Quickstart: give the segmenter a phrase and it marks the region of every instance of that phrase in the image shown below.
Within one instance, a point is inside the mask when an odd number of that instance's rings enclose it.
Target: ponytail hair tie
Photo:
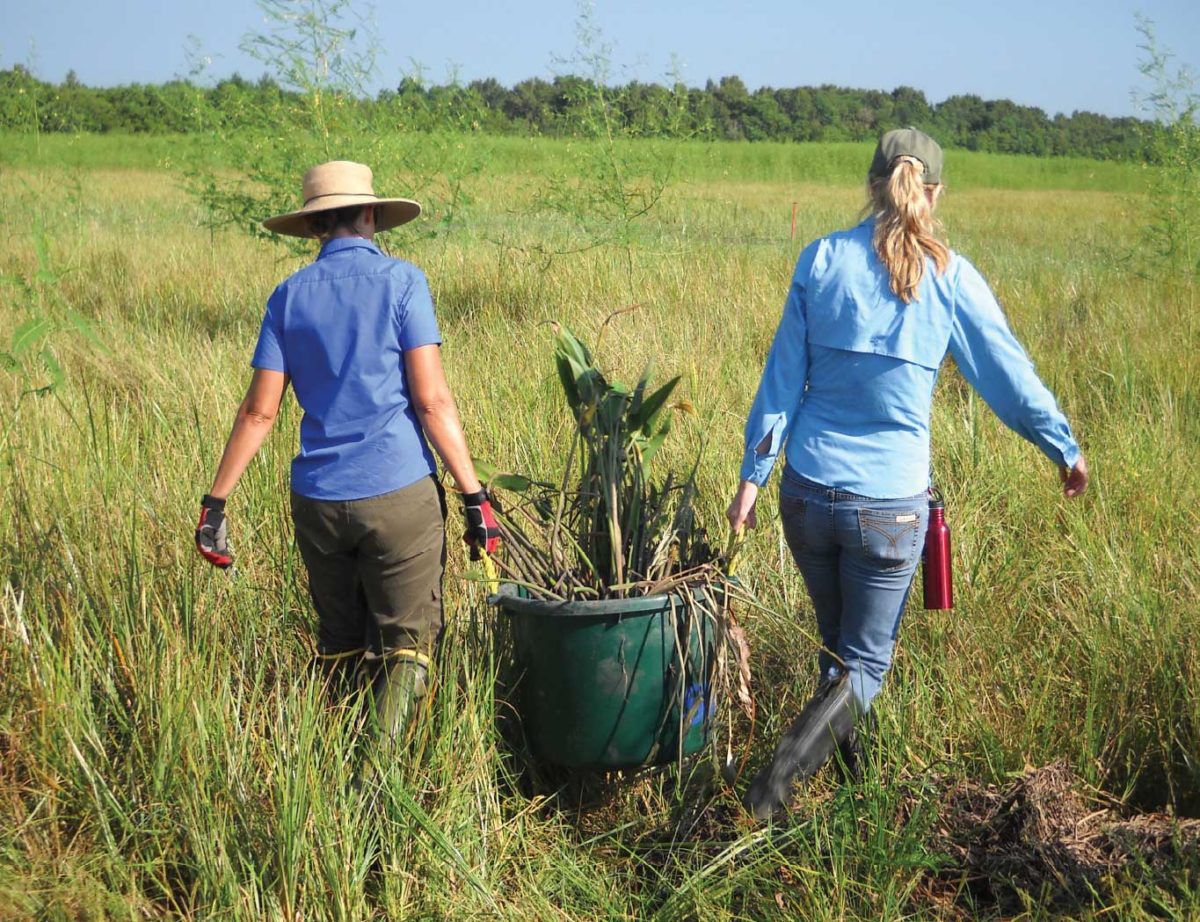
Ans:
[[[892,167],[893,171],[897,167],[903,164],[910,164],[916,167],[923,172],[925,171],[925,165],[922,161],[915,157],[910,155],[902,155],[895,158],[892,162]]]

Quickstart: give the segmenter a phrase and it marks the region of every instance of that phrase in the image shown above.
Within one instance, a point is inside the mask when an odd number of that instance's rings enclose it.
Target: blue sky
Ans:
[[[1194,71],[1200,71],[1200,0],[1142,0],[1136,5],[1108,0],[1013,0],[1006,2],[822,2],[770,0],[663,2],[659,0],[595,0],[594,19],[613,48],[614,79],[665,82],[674,62],[688,85],[736,73],[751,87],[831,84],[885,90],[904,84],[919,88],[934,102],[962,92],[1038,106],[1050,113],[1087,110],[1109,115],[1138,114],[1131,94],[1146,88],[1137,68],[1141,38],[1135,27],[1135,12],[1155,22],[1159,43]],[[163,81],[189,72],[189,36],[211,60],[210,80],[235,72],[256,79],[265,69],[238,49],[244,34],[262,29],[262,13],[252,0],[56,0],[52,3],[0,0],[0,68],[24,62],[45,80],[60,81],[71,68],[88,85]],[[548,77],[568,69],[554,63],[574,51],[578,5],[570,0],[454,0],[421,4],[378,0],[372,14],[383,49],[375,91],[419,67],[429,81],[442,82],[455,72],[462,81],[491,75],[508,85],[530,76]]]

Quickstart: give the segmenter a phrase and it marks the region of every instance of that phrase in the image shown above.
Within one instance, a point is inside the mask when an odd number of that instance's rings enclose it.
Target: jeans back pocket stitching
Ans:
[[[894,513],[859,508],[858,512],[859,524],[862,531],[862,549],[869,552],[866,539],[866,531],[872,531],[882,536],[896,554],[900,557],[900,544],[907,532],[911,532],[909,554],[900,558],[894,565],[883,569],[890,570],[899,569],[911,563],[915,556],[920,528],[919,514],[916,521],[903,523],[885,522],[885,519],[894,517]],[[900,524],[904,529],[895,534],[883,527],[885,524]]]

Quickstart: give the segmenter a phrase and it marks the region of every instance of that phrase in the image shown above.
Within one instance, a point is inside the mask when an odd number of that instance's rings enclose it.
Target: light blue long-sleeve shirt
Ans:
[[[877,498],[909,497],[925,490],[929,482],[929,425],[932,395],[939,366],[949,351],[964,376],[1005,424],[1038,447],[1058,466],[1072,467],[1081,454],[1066,419],[1008,327],[1003,312],[982,276],[968,260],[953,252],[947,270],[939,276],[929,259],[915,299],[907,305],[890,291],[888,273],[872,247],[873,217],[857,226],[815,241],[801,253],[778,327],[746,425],[742,478],[763,486],[785,444],[786,464],[801,476],[818,483]]]

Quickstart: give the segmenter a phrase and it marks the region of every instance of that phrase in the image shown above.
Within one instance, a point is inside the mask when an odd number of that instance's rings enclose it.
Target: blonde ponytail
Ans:
[[[876,218],[873,242],[878,257],[888,270],[891,290],[906,303],[913,302],[924,274],[926,257],[933,258],[939,276],[945,271],[949,262],[949,250],[941,239],[941,227],[934,217],[923,179],[924,167],[920,160],[910,156],[900,156],[892,163],[888,175],[871,181],[869,187],[870,207]]]

